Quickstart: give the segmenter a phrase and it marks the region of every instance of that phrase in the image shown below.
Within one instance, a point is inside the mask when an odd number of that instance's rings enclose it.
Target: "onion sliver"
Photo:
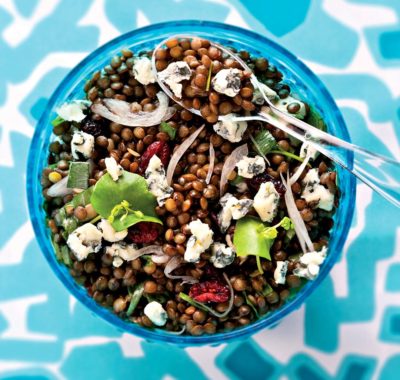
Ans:
[[[303,253],[306,253],[306,248],[311,251],[314,250],[312,242],[309,235],[305,224],[297,208],[292,191],[291,187],[289,183],[289,174],[286,182],[281,173],[281,179],[286,189],[285,196],[285,201],[289,216],[291,218],[294,225],[295,231],[302,249]]]
[[[163,121],[167,120],[175,114],[176,109],[172,107],[168,107],[169,103],[169,98],[162,92],[158,92],[157,97],[159,101],[159,105],[154,111],[148,112],[140,111],[135,113],[130,110],[130,104],[124,101],[115,99],[103,99],[98,103],[94,103],[91,108],[93,112],[109,120],[125,126],[137,127],[148,127],[159,124]]]
[[[228,178],[231,173],[234,169],[237,163],[238,162],[244,157],[248,155],[248,149],[247,144],[243,144],[232,151],[232,152],[225,161],[224,165],[222,169],[221,177],[220,182],[220,197],[222,197],[224,193],[225,186],[228,181]]]
[[[197,283],[199,281],[197,279],[191,276],[187,276],[185,275],[181,276],[177,275],[171,275],[172,272],[176,269],[182,265],[183,259],[181,256],[173,256],[169,261],[166,266],[165,265],[164,272],[165,276],[171,279],[174,279],[181,280],[186,283],[193,284],[193,283]]]
[[[289,179],[289,184],[290,186],[294,184],[300,177],[309,161],[312,155],[308,151],[303,161],[294,174]]]
[[[212,143],[210,141],[209,152],[209,166],[206,178],[206,182],[208,185],[210,181],[213,173],[215,162],[215,151]]]
[[[123,257],[124,259],[128,261],[132,261],[144,255],[152,254],[159,255],[163,255],[164,253],[162,249],[162,246],[156,245],[150,245],[134,251],[129,257]]]
[[[71,188],[67,188],[68,176],[66,176],[59,181],[52,185],[47,191],[47,195],[51,197],[63,197],[65,196],[73,193],[73,189]]]
[[[168,185],[172,185],[171,184],[175,169],[179,161],[184,154],[189,148],[201,132],[204,129],[205,125],[203,125],[188,137],[176,150],[173,154],[170,160],[167,170],[166,177]]]

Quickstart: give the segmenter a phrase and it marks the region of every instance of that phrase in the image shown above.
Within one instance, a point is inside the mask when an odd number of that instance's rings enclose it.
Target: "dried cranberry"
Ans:
[[[165,141],[155,141],[147,147],[146,151],[143,154],[140,159],[139,166],[139,172],[144,173],[148,165],[151,158],[155,155],[159,157],[165,168],[168,163],[170,156],[170,149],[168,145]]]
[[[250,179],[246,180],[247,184],[250,188],[256,192],[259,190],[261,184],[267,182],[272,182],[276,190],[279,194],[280,196],[284,196],[286,190],[282,182],[274,178],[266,172],[263,173],[258,175]]]
[[[82,123],[81,130],[84,132],[94,136],[95,137],[97,137],[103,134],[104,130],[104,126],[102,122],[93,120],[89,118],[85,118]]]
[[[128,236],[133,242],[138,244],[145,243],[150,243],[155,241],[158,237],[159,233],[158,224],[150,222],[141,222],[136,224],[128,229]]]
[[[212,302],[221,303],[228,301],[230,294],[229,287],[216,280],[204,281],[206,282],[194,284],[191,288],[189,292],[189,296],[198,302],[204,303],[208,303]]]

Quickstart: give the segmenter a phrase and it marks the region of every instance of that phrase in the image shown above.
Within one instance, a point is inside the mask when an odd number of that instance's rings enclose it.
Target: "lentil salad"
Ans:
[[[150,126],[129,126],[130,121],[138,124],[138,117],[152,118],[166,101],[148,70],[148,54],[136,56],[126,49],[100,72],[94,74],[85,87],[89,103],[77,102],[61,106],[53,131],[59,137],[50,146],[49,167],[44,170],[42,181],[56,253],[70,268],[71,274],[88,289],[88,293],[99,303],[114,310],[120,316],[146,327],[161,326],[167,330],[196,335],[230,330],[248,324],[282,305],[307,280],[315,277],[324,258],[337,195],[335,172],[331,170],[329,161],[288,138],[285,133],[261,122],[218,121],[215,116],[236,114],[243,117],[264,104],[244,75],[239,91],[235,96],[212,82],[221,70],[239,69],[207,49],[207,41],[170,41],[163,53],[168,60],[156,68],[161,72],[174,62],[190,62],[191,79],[182,81],[183,101],[201,104],[202,117],[196,116],[169,101],[158,123]],[[291,96],[291,88],[282,81],[282,75],[264,58],[255,58],[239,51],[240,56],[254,69],[258,78],[274,91],[267,94],[289,112],[300,118],[321,120],[307,104]],[[130,199],[121,191],[121,196],[105,205],[101,193],[109,194],[121,186],[135,189],[144,182],[148,185],[142,192],[153,196],[154,212],[141,201]],[[302,253],[301,240],[295,234],[296,218],[289,214],[288,192],[292,193],[292,199],[312,241],[312,248]],[[195,137],[179,158],[169,182],[167,178],[171,162],[181,146]],[[250,253],[240,237],[261,229],[263,234],[256,234],[251,248],[260,254]],[[119,101],[129,102],[129,112],[118,112]],[[210,86],[197,93],[204,76],[207,68],[207,81]],[[86,177],[86,184],[75,186],[75,180]],[[299,176],[288,189],[288,175],[292,177]],[[221,187],[225,168],[227,184]],[[304,171],[297,173],[305,159]],[[233,161],[233,168],[226,162]],[[118,100],[113,104],[106,100]]]

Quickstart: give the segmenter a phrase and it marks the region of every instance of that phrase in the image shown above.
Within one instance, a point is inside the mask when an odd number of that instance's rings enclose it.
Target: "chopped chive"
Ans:
[[[282,150],[273,150],[267,153],[270,154],[280,154],[296,160],[303,163],[304,159],[292,153]]]
[[[144,285],[143,283],[139,283],[131,295],[131,300],[126,314],[128,315],[126,316],[131,316],[136,308],[143,294],[144,290]]]
[[[58,115],[56,118],[51,121],[52,126],[55,127],[59,125],[65,121],[63,118]]]
[[[206,89],[206,91],[209,91],[211,83],[211,75],[212,73],[213,63],[211,62],[209,69],[207,80]]]
[[[254,312],[256,317],[259,318],[260,318],[260,316],[255,306],[249,299],[247,295],[246,291],[243,291],[243,292],[245,299],[247,305],[250,306],[250,307],[253,311]]]
[[[176,135],[176,129],[172,127],[169,123],[165,122],[161,122],[160,127],[160,131],[161,131],[168,134],[171,140],[175,140],[174,139]]]

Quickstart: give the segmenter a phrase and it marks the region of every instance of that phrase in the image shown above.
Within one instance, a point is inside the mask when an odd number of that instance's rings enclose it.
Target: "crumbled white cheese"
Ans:
[[[94,142],[95,144],[94,136],[81,131],[76,131],[73,135],[71,142],[71,150],[73,158],[77,160],[90,158],[94,148]]]
[[[218,221],[222,232],[225,232],[229,227],[232,219],[237,220],[243,217],[248,213],[251,208],[253,204],[253,200],[249,199],[238,199],[231,194],[227,192],[220,200],[220,204],[222,207],[222,209],[218,215]]]
[[[102,234],[92,223],[87,223],[79,227],[68,236],[67,243],[68,246],[79,261],[86,259],[89,254],[94,252],[98,252],[101,248],[102,244]]]
[[[275,107],[282,111],[291,115],[299,119],[303,119],[306,115],[307,111],[305,104],[299,100],[291,96],[289,96],[283,99],[279,99],[275,104]],[[288,105],[292,104],[290,103],[298,103],[300,106],[299,110],[295,113],[294,114],[290,114],[287,109]]]
[[[259,189],[254,199],[253,207],[257,212],[263,222],[271,222],[276,215],[278,210],[280,196],[272,182],[265,182],[261,184]]]
[[[123,168],[117,163],[114,157],[107,157],[105,160],[105,164],[107,171],[110,175],[114,181],[117,181],[119,177],[120,176],[121,176],[123,172]]]
[[[116,267],[120,267],[123,263],[124,262],[123,259],[118,256],[116,257],[114,257],[113,262],[113,266]]]
[[[306,278],[310,280],[315,279],[318,275],[320,270],[320,266],[324,261],[327,255],[327,247],[323,247],[320,251],[307,252],[301,256],[299,262],[300,262],[300,266],[294,269],[293,273],[298,276]]]
[[[152,67],[150,59],[146,57],[140,57],[142,58],[135,59],[132,69],[134,76],[135,79],[142,84],[145,85],[156,82],[156,78],[152,70]]]
[[[235,258],[235,253],[231,247],[227,247],[225,244],[221,243],[214,243],[211,247],[212,256],[210,258],[210,262],[217,268],[223,268],[233,263],[233,262]]]
[[[83,111],[86,110],[87,106],[87,102],[83,101],[74,101],[70,103],[65,103],[56,109],[58,116],[67,121],[81,122],[86,116]]]
[[[117,267],[123,264],[120,260],[131,261],[136,258],[137,252],[137,246],[134,244],[128,244],[124,242],[120,241],[115,243],[110,246],[106,247],[105,252],[114,258],[113,262],[113,266]]]
[[[164,326],[166,323],[168,318],[167,313],[159,302],[155,301],[152,301],[146,305],[144,309],[144,313],[150,320],[154,325],[159,326]]]
[[[234,68],[227,69],[223,69],[218,72],[214,77],[212,81],[212,85],[215,91],[226,95],[230,97],[234,97],[240,92],[241,86],[241,70]]]
[[[289,261],[277,261],[277,266],[274,272],[274,278],[276,283],[279,284],[285,284],[286,280],[286,275]]]
[[[246,178],[252,178],[256,175],[263,173],[265,170],[265,163],[264,159],[260,156],[257,155],[257,156],[253,158],[251,157],[244,157],[235,165],[238,169],[238,174],[243,177]]]
[[[279,98],[276,92],[263,83],[259,82],[259,85],[261,89],[269,100],[274,101],[278,100]],[[254,92],[253,95],[252,102],[258,105],[262,105],[265,103],[265,99],[260,90],[256,87]]]
[[[123,240],[127,235],[128,234],[128,230],[126,229],[122,231],[118,232],[117,233],[111,224],[107,219],[103,219],[97,224],[97,228],[102,232],[104,240],[111,242],[115,242]]]
[[[166,69],[158,73],[158,76],[161,81],[166,83],[177,98],[182,98],[182,84],[180,83],[184,80],[189,80],[192,74],[192,72],[189,66],[186,62],[182,61],[177,61],[179,62],[174,62],[170,63]]]
[[[331,211],[333,207],[334,195],[326,188],[320,184],[319,174],[317,168],[308,171],[302,182],[304,187],[301,197],[306,200],[307,203],[314,202],[318,202],[317,207],[327,211]]]
[[[156,198],[159,206],[163,206],[166,200],[170,197],[173,192],[173,188],[169,186],[167,181],[165,172],[164,167],[161,161],[157,155],[154,155],[150,160],[147,168],[145,172],[145,177],[149,190]]]
[[[199,261],[201,253],[205,251],[209,248],[213,241],[213,232],[210,228],[208,224],[202,223],[199,219],[194,221],[190,222],[188,226],[192,234],[188,241],[186,246],[186,250],[184,256],[185,261],[190,262],[195,262]]]
[[[312,158],[310,159],[315,160],[319,153],[319,151],[318,151],[307,143],[306,142],[301,145],[299,157],[304,158],[308,155],[307,154]]]
[[[242,140],[243,135],[247,128],[247,121],[233,121],[232,119],[240,115],[232,113],[223,117],[215,124],[213,126],[214,131],[219,135],[225,139],[231,142],[238,142]]]

